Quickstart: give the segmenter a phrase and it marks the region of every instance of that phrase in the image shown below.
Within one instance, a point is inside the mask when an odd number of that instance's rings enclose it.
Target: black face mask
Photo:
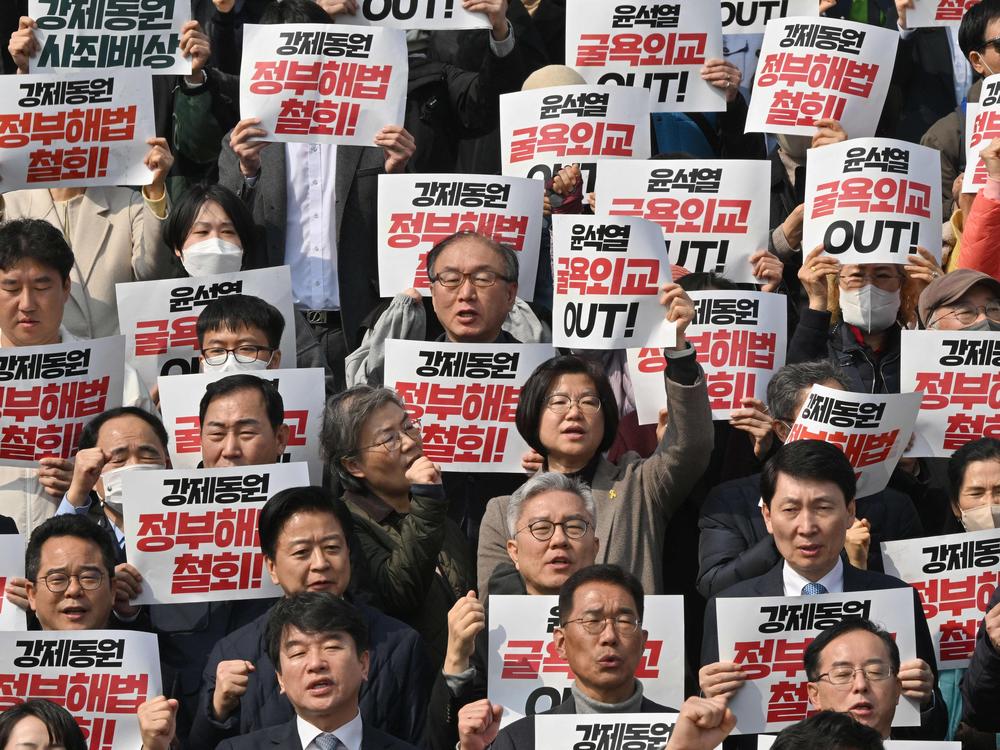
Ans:
[[[961,330],[965,332],[978,331],[1000,332],[1000,322],[986,318],[962,329]]]

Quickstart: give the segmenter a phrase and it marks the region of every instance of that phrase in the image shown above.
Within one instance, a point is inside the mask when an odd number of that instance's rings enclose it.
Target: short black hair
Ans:
[[[281,598],[272,608],[269,615],[265,633],[268,654],[277,673],[281,672],[280,656],[282,639],[287,628],[294,627],[307,634],[329,634],[341,632],[350,635],[354,641],[356,651],[359,656],[369,649],[369,632],[366,622],[358,609],[342,598],[328,592],[305,592]]]
[[[1000,0],[984,0],[968,9],[962,18],[958,32],[958,39],[960,48],[964,56],[968,59],[972,51],[982,51],[986,38],[987,28],[992,21],[1000,17]]]
[[[37,718],[46,726],[49,742],[55,746],[60,746],[66,750],[87,750],[87,743],[82,731],[68,710],[46,699],[30,699],[20,704],[12,706],[0,713],[0,747],[6,747],[16,725],[23,719],[29,717]]]
[[[806,651],[802,658],[802,663],[805,668],[809,682],[816,682],[819,678],[819,661],[823,654],[823,650],[833,641],[843,635],[857,631],[863,631],[878,637],[889,651],[889,664],[892,668],[892,674],[899,674],[899,647],[888,632],[884,630],[870,620],[863,617],[852,617],[840,621],[831,628],[819,631],[818,635],[806,647]]]
[[[736,283],[730,280],[721,274],[714,272],[692,272],[676,278],[676,283],[684,290],[690,292],[711,291],[715,290],[724,291],[733,291],[739,288]]]
[[[519,433],[534,450],[544,456],[549,452],[540,441],[539,431],[548,393],[560,376],[571,374],[584,374],[593,381],[600,401],[604,424],[604,434],[598,451],[602,452],[610,448],[617,434],[619,420],[618,405],[609,381],[602,366],[593,360],[574,355],[562,355],[554,357],[539,365],[529,377],[521,390],[517,406],[515,422]]]
[[[951,501],[957,504],[966,473],[969,464],[978,461],[1000,461],[1000,440],[987,437],[966,443],[953,453],[947,464],[947,471]]]
[[[96,446],[100,430],[107,422],[120,417],[132,416],[142,420],[150,426],[161,444],[165,455],[167,455],[169,443],[169,437],[162,422],[158,417],[143,409],[131,406],[125,406],[107,410],[94,418],[86,424],[81,433],[78,446],[79,450],[85,450]]]
[[[333,19],[313,0],[276,0],[265,7],[260,17],[259,23],[266,24],[315,23],[334,23]]]
[[[561,625],[565,625],[573,607],[576,590],[587,583],[598,582],[615,585],[629,592],[635,602],[637,615],[641,622],[644,612],[644,592],[641,582],[632,574],[624,570],[620,566],[611,564],[596,564],[578,570],[565,581],[560,588],[558,601]]]
[[[508,282],[517,283],[519,276],[519,261],[517,251],[508,246],[498,242],[487,235],[471,231],[459,231],[445,238],[436,244],[428,253],[426,259],[426,272],[429,280],[434,281],[433,269],[437,259],[441,253],[451,245],[463,240],[475,240],[489,248],[499,255],[503,263],[505,277]]]
[[[51,517],[41,524],[31,533],[25,552],[25,577],[36,584],[41,565],[42,549],[47,540],[62,537],[71,537],[91,542],[97,546],[101,553],[102,559],[110,586],[114,576],[117,554],[108,534],[94,522],[83,515],[69,514]]]
[[[244,373],[238,373],[207,384],[205,393],[200,402],[199,409],[199,423],[203,426],[208,408],[215,399],[220,398],[241,390],[256,390],[261,396],[265,404],[268,420],[272,428],[277,430],[284,421],[284,407],[283,400],[278,390],[270,381],[252,374]]]
[[[260,548],[267,559],[275,560],[277,541],[288,519],[296,513],[304,512],[327,513],[334,516],[338,522],[348,545],[353,532],[353,521],[347,506],[322,487],[316,486],[303,486],[284,489],[268,499],[260,513],[258,520],[258,529]]]
[[[847,712],[827,711],[819,712],[781,731],[772,745],[772,750],[882,750],[883,746],[882,738],[876,730],[858,722]]]
[[[853,467],[841,449],[834,444],[816,440],[800,440],[783,444],[767,462],[761,472],[760,487],[763,502],[769,508],[775,493],[779,473],[794,478],[814,481],[833,482],[842,491],[846,505],[856,498],[856,479]]]
[[[230,189],[220,184],[202,182],[189,186],[180,198],[172,207],[169,215],[162,225],[162,240],[171,250],[181,251],[203,205],[210,201],[217,203],[230,219],[237,234],[244,252],[244,258],[253,257],[258,249],[257,231],[250,211],[239,197]]]
[[[0,269],[6,272],[23,260],[30,259],[41,265],[55,269],[64,283],[68,280],[74,264],[74,255],[60,230],[48,222],[40,219],[16,219],[0,224]]]
[[[196,329],[199,347],[204,349],[204,339],[210,331],[227,330],[235,332],[244,327],[255,327],[264,332],[270,347],[278,350],[285,327],[284,317],[278,309],[259,297],[241,294],[234,294],[217,298],[207,303],[197,318]]]

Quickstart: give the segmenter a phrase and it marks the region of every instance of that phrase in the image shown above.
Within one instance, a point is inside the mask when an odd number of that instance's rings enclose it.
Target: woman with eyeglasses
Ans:
[[[908,256],[908,264],[841,264],[836,257],[824,254],[825,248],[821,245],[813,250],[805,259],[797,275],[808,296],[808,307],[802,310],[799,322],[789,342],[786,363],[791,364],[828,358],[842,368],[850,381],[852,391],[867,393],[898,393],[900,389],[900,335],[902,329],[915,326],[917,298],[926,286],[944,273],[931,253],[918,247],[918,254]]]
[[[428,646],[435,671],[440,670],[448,644],[448,610],[473,587],[473,575],[467,542],[461,530],[447,515],[449,503],[443,489],[440,469],[423,453],[419,420],[411,419],[398,395],[390,389],[358,385],[331,398],[326,406],[321,442],[328,465],[345,489],[343,497],[353,516],[356,534],[368,563],[368,572],[375,603],[386,613],[405,622],[419,632]]]
[[[571,355],[555,357],[537,367],[521,390],[516,415],[516,427],[529,446],[543,456],[542,471],[554,471],[581,479],[592,488],[596,510],[596,537],[602,541],[596,562],[615,564],[639,578],[648,593],[663,593],[663,538],[667,523],[705,470],[713,447],[713,425],[704,376],[684,333],[694,314],[692,301],[677,284],[665,286],[661,296],[669,320],[677,321],[677,345],[664,350],[668,360],[666,379],[668,424],[655,453],[646,459],[631,451],[613,463],[604,456],[618,431],[619,412],[608,376],[596,362]],[[485,597],[492,576],[513,574],[507,551],[507,540],[514,538],[508,520],[509,495],[490,500],[480,527],[478,554],[478,579],[480,595]]]

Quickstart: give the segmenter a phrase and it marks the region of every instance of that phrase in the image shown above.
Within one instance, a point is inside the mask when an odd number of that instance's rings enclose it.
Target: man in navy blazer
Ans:
[[[878,590],[908,587],[906,583],[891,576],[855,568],[842,558],[847,529],[854,523],[856,481],[853,468],[841,450],[833,444],[811,439],[784,444],[766,464],[761,476],[762,513],[782,560],[765,574],[733,585],[711,599],[706,610],[699,685],[707,697],[732,694],[745,680],[738,664],[719,661],[716,600],[721,597],[773,597]],[[912,589],[918,658],[902,662],[898,675],[904,696],[917,700],[921,710],[921,727],[893,731],[897,739],[943,740],[947,727],[947,710],[937,689],[934,649],[918,593]]]

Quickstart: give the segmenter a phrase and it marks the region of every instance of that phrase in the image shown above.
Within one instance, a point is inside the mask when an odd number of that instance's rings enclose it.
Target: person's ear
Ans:
[[[554,629],[553,634],[553,642],[560,658],[566,660],[567,658],[565,650],[565,635],[561,626]]]
[[[823,710],[820,701],[818,687],[816,683],[809,681],[807,685],[808,696],[810,704],[818,711]]]
[[[269,557],[265,555],[264,559],[267,569],[272,581],[276,585],[280,585],[278,577],[276,572],[276,568],[275,561]]]
[[[847,509],[849,514],[849,518],[850,524],[854,523],[856,519],[856,502],[853,498],[847,505]]]
[[[284,454],[288,441],[290,433],[290,429],[287,424],[282,423],[275,432],[278,445],[278,454],[277,461]]]
[[[362,653],[360,658],[363,677],[367,682],[369,676],[370,662],[370,652],[366,650]]]
[[[507,292],[505,301],[507,306],[508,313],[511,311],[514,305],[518,289],[518,284],[516,281],[507,283]]]
[[[507,540],[506,547],[507,552],[514,565],[515,569],[519,570],[518,563],[518,549],[516,540],[511,539]]]
[[[281,355],[281,349],[275,349],[272,354],[272,358],[269,364],[268,369],[280,369]]]
[[[353,457],[346,457],[340,460],[342,465],[349,474],[359,479],[365,479],[366,477],[365,472],[357,458]]]
[[[769,505],[763,502],[760,507],[761,511],[768,533],[773,536],[773,532],[771,522],[771,517]]]
[[[63,283],[63,301],[64,305],[70,298],[72,284],[71,280],[68,276]]]

